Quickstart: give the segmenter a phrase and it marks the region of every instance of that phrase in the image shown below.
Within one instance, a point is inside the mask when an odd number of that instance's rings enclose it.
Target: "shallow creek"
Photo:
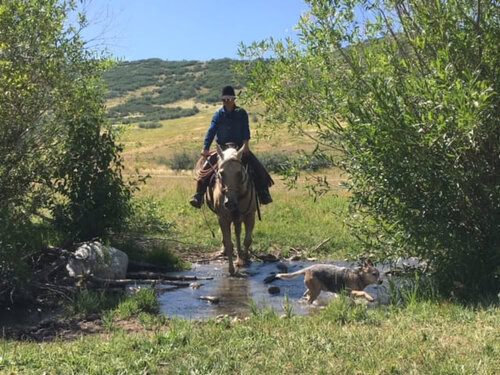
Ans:
[[[336,295],[323,291],[314,305],[310,305],[301,298],[306,290],[303,275],[291,280],[283,280],[277,279],[269,283],[265,283],[265,279],[271,275],[282,272],[293,272],[313,264],[313,262],[295,261],[293,262],[253,263],[248,267],[242,270],[243,277],[228,277],[227,262],[213,262],[206,264],[193,264],[191,270],[184,272],[171,273],[178,276],[187,275],[201,277],[212,277],[213,279],[196,281],[200,288],[182,288],[173,290],[167,285],[159,287],[159,299],[161,312],[167,315],[191,319],[200,319],[224,315],[243,317],[249,315],[251,311],[251,300],[260,308],[271,308],[280,315],[285,312],[284,308],[286,297],[288,295],[288,304],[292,306],[294,315],[307,315],[318,311],[318,307],[325,306]],[[327,262],[341,266],[352,266],[352,263],[340,262]],[[269,287],[278,287],[280,292],[273,294],[269,293]],[[214,297],[216,303],[202,299],[204,297]],[[165,292],[161,293],[163,287]]]

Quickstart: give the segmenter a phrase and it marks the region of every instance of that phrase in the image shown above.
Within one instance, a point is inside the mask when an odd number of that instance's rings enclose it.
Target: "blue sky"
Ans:
[[[278,39],[295,36],[294,26],[298,23],[301,14],[309,8],[303,0],[126,0],[94,0],[87,3],[87,14],[91,24],[85,35],[86,39],[92,39],[91,45],[101,48],[106,46],[115,57],[130,61],[139,59],[156,58],[173,61],[182,60],[196,60],[205,61],[218,58],[238,58],[237,52],[239,43],[248,44],[271,37]]]

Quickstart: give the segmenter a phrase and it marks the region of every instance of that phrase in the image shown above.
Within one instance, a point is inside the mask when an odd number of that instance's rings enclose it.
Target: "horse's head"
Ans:
[[[222,186],[222,192],[224,195],[224,207],[231,212],[235,213],[238,209],[238,199],[243,183],[245,170],[241,161],[243,153],[243,149],[238,150],[234,148],[228,148],[223,151],[217,145],[218,161],[218,168],[217,177]]]

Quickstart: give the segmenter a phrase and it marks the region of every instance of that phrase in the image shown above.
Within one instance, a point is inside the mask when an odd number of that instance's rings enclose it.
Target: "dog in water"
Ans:
[[[304,282],[307,288],[304,296],[310,304],[318,297],[322,290],[337,293],[345,289],[349,292],[351,296],[361,296],[370,301],[375,300],[369,294],[363,291],[367,285],[381,283],[379,272],[371,261],[367,261],[358,269],[353,269],[326,264],[320,264],[311,266],[293,273],[282,273],[275,275],[275,278],[284,279],[292,279],[304,274]]]

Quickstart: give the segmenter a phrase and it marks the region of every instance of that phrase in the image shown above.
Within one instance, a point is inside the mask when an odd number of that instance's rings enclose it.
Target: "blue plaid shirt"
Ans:
[[[217,143],[221,145],[230,142],[237,143],[240,147],[243,143],[243,142],[250,139],[250,132],[248,116],[247,112],[242,108],[236,106],[231,112],[226,111],[225,107],[223,107],[216,112],[212,119],[211,124],[204,139],[204,149],[208,151],[215,136],[215,138]]]

